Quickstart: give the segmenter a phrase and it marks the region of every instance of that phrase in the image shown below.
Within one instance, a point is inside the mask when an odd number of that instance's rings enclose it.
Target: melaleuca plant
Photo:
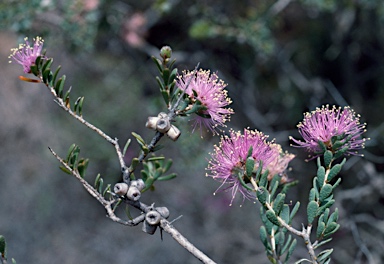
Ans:
[[[79,97],[73,101],[71,97],[71,87],[67,89],[65,75],[59,76],[60,67],[52,71],[53,60],[42,51],[44,41],[38,36],[31,47],[27,39],[17,49],[13,49],[10,58],[23,66],[24,73],[35,75],[31,78],[20,76],[21,80],[45,85],[53,96],[56,103],[72,117],[102,137],[114,147],[121,170],[121,182],[104,186],[104,180],[99,173],[92,184],[85,179],[89,158],[80,158],[80,147],[75,144],[71,145],[65,157],[59,156],[52,148],[48,148],[60,163],[63,171],[75,177],[83,186],[107,211],[107,215],[112,221],[128,226],[142,225],[143,232],[153,234],[159,229],[168,233],[192,254],[204,263],[215,263],[211,259],[199,250],[180,234],[167,219],[171,212],[164,206],[147,205],[140,200],[147,190],[153,189],[155,181],[167,181],[176,177],[176,173],[169,173],[173,161],[155,154],[162,147],[159,143],[165,135],[174,142],[183,134],[177,126],[178,119],[188,117],[193,123],[193,129],[206,129],[215,135],[223,133],[222,129],[234,112],[229,106],[232,100],[227,96],[226,85],[215,73],[197,67],[193,70],[179,73],[172,58],[172,49],[166,46],[161,49],[159,58],[152,58],[159,71],[159,76],[156,77],[164,103],[164,110],[149,117],[144,126],[155,131],[153,138],[148,141],[132,130],[132,136],[140,147],[140,152],[127,164],[124,159],[125,154],[131,143],[130,138],[122,148],[117,139],[110,136],[84,118],[84,96]],[[273,263],[288,263],[297,244],[297,237],[302,238],[308,250],[308,256],[297,262],[329,263],[332,249],[319,250],[322,246],[331,240],[331,235],[339,229],[337,208],[333,210],[334,198],[333,191],[340,183],[339,173],[348,155],[357,155],[356,151],[363,148],[365,140],[361,136],[365,129],[365,124],[359,124],[359,117],[349,107],[341,108],[325,106],[305,115],[304,120],[298,126],[304,141],[291,138],[296,147],[303,147],[310,152],[310,160],[317,159],[318,169],[306,203],[307,223],[295,223],[294,218],[300,207],[300,202],[286,202],[285,197],[290,188],[299,183],[287,176],[287,168],[294,155],[284,151],[281,146],[260,131],[247,129],[240,131],[229,130],[228,134],[222,135],[220,143],[215,146],[208,163],[206,176],[211,177],[221,183],[219,190],[230,190],[232,195],[231,206],[236,196],[240,194],[243,203],[247,200],[260,203],[260,213],[263,224],[260,228],[260,238],[265,248],[268,259]],[[129,210],[125,218],[119,217],[116,212],[122,204],[139,210],[135,217]],[[300,225],[302,229],[297,229],[292,225]],[[140,163],[142,170],[137,172]]]

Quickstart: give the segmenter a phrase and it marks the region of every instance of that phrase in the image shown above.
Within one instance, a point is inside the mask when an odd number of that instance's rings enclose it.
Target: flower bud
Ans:
[[[140,198],[141,197],[141,193],[138,188],[134,186],[130,186],[127,193],[127,198],[134,201],[138,201]]]
[[[145,188],[145,184],[143,180],[141,179],[137,179],[139,180],[135,180],[131,181],[131,185],[129,185],[135,187],[140,191],[141,191]]]
[[[115,183],[114,189],[114,193],[115,193],[120,196],[125,196],[123,195],[127,194],[128,190],[128,185],[125,183],[117,183],[116,185]]]
[[[163,59],[167,59],[171,58],[172,54],[172,50],[171,47],[167,46],[163,46],[160,50],[160,55]]]
[[[161,216],[159,212],[155,210],[150,210],[152,211],[147,212],[145,218],[146,222],[148,222],[148,224],[153,225],[158,225],[161,219]]]
[[[156,207],[155,210],[160,213],[160,215],[164,218],[168,218],[170,213],[169,212],[168,208],[166,207]]]
[[[179,137],[181,134],[180,130],[175,126],[173,125],[172,124],[170,128],[167,132],[167,136],[174,141],[176,141]]]

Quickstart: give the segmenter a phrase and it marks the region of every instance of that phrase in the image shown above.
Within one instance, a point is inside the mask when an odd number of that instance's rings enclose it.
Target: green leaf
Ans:
[[[268,170],[267,170],[263,173],[262,173],[259,181],[259,185],[261,188],[261,186],[266,188],[267,186],[268,180],[267,176],[268,178]]]
[[[290,213],[289,206],[286,204],[284,204],[282,209],[279,215],[284,221],[284,222],[288,224],[290,220]]]
[[[164,70],[163,68],[162,77],[165,85],[168,85],[169,81],[170,74],[170,70],[167,68],[165,68]]]
[[[333,249],[329,249],[325,250],[319,253],[319,255],[317,257],[317,261],[320,262],[321,262],[325,260],[330,256],[333,251]]]
[[[325,223],[323,222],[319,222],[321,223],[318,223],[316,234],[317,239],[320,239],[321,238],[323,233],[325,229]]]
[[[328,149],[327,148],[325,144],[323,144],[325,143],[320,140],[318,140],[318,144],[319,146],[323,153],[324,152]]]
[[[318,215],[322,214],[326,209],[330,207],[334,204],[335,200],[331,199],[332,200],[329,200],[326,204],[319,207],[317,214]]]
[[[260,239],[266,249],[270,248],[270,246],[268,240],[268,236],[267,231],[265,227],[266,226],[261,226],[260,229]]]
[[[333,213],[332,213],[327,222],[327,226],[328,225],[332,222],[337,222],[338,218],[338,209],[337,207]]]
[[[64,75],[60,78],[59,79],[55,85],[55,88],[56,94],[59,98],[61,93],[62,93],[64,85],[66,78],[66,76]]]
[[[285,244],[282,248],[281,251],[281,255],[285,253],[287,250],[291,242],[292,238],[292,236],[290,235],[288,235],[288,239],[286,240]]]
[[[170,159],[168,159],[165,164],[163,168],[163,171],[164,173],[168,171],[171,167],[173,163],[174,162]]]
[[[334,233],[339,229],[340,225],[335,222],[332,222],[328,225],[327,225],[324,231],[324,237],[326,237]]]
[[[174,68],[171,73],[169,79],[169,83],[173,82],[175,80],[177,76],[177,72],[178,72],[177,68]]]
[[[332,167],[329,173],[327,178],[327,182],[329,182],[341,171],[342,165],[340,164],[336,164],[336,165]]]
[[[166,91],[166,89],[160,78],[157,76],[156,75],[156,80],[158,84],[160,87],[160,91]]]
[[[296,214],[300,206],[300,202],[296,202],[296,203],[293,209],[291,211],[289,224],[290,222],[291,224],[292,220]]]
[[[69,148],[67,155],[66,162],[68,162],[70,158],[72,155],[72,154],[76,147],[76,144],[72,144]]]
[[[104,196],[109,192],[111,191],[111,184],[108,184],[102,194]]]
[[[288,250],[288,252],[285,259],[285,262],[286,264],[292,255],[297,243],[296,239],[294,239],[291,244]]]
[[[61,69],[61,66],[58,66],[58,67],[53,75],[52,82],[54,85],[56,82],[56,81],[58,74]]]
[[[127,150],[131,142],[131,139],[128,139],[123,149],[123,154],[122,152],[123,156],[125,156]]]
[[[42,75],[43,79],[43,82],[48,85],[51,86],[52,84],[53,75],[50,69],[46,69],[43,73]]]
[[[160,73],[164,70],[163,69],[162,64],[160,60],[153,56],[151,58],[155,63]]]
[[[145,146],[146,144],[143,138],[138,134],[134,132],[131,132],[134,137],[135,137],[137,141],[141,146]]]
[[[283,207],[285,198],[285,194],[283,194],[279,193],[273,203],[273,209],[277,215],[279,215]]]
[[[316,199],[316,190],[313,188],[311,188],[309,194],[309,203],[311,201],[315,201]]]
[[[175,173],[173,173],[165,176],[161,176],[156,179],[159,181],[165,181],[173,179],[177,177],[177,174]]]
[[[163,160],[166,158],[163,156],[153,156],[155,157],[151,157],[146,160],[148,161],[156,161]]]
[[[250,177],[251,179],[252,175],[255,165],[255,161],[253,157],[248,157],[246,161],[245,168],[246,166],[246,175],[249,179]]]
[[[329,168],[331,163],[332,163],[333,158],[333,154],[330,150],[326,150],[328,151],[325,151],[324,156],[324,162],[325,168]]]
[[[317,181],[319,186],[322,186],[324,184],[325,176],[325,168],[322,166],[320,166],[317,171]]]
[[[155,145],[157,146],[153,147],[152,152],[155,152],[165,147],[163,146],[165,145]]]
[[[266,201],[267,201],[268,193],[264,186],[261,187],[260,186],[256,192],[257,197],[259,201],[262,205],[265,205]]]
[[[333,239],[331,238],[324,240],[320,242],[314,246],[314,249],[316,249],[325,244],[331,241]]]
[[[280,177],[277,173],[272,179],[270,183],[270,187],[272,187],[270,194],[270,195],[272,198],[275,194],[279,185],[280,179]]]
[[[64,172],[68,174],[72,174],[71,171],[67,169],[67,168],[63,166],[59,166],[60,169]]]
[[[42,67],[41,71],[43,72],[47,69],[49,69],[53,62],[53,58],[49,58],[51,59],[47,59]]]
[[[332,193],[333,189],[332,185],[328,184],[325,184],[321,190],[320,191],[319,197],[320,203],[323,203],[327,197],[328,198]]]
[[[270,210],[267,210],[266,213],[266,217],[267,217],[269,221],[278,226],[280,226],[280,224],[276,215],[274,214],[276,213]]]
[[[7,245],[6,242],[5,237],[2,235],[0,235],[0,253],[2,257],[2,258],[6,258]]]
[[[102,193],[103,189],[103,185],[104,181],[103,178],[100,178],[98,182],[98,188],[97,188],[99,193]]]
[[[336,159],[344,155],[349,148],[349,146],[347,146],[337,151],[336,152],[334,156],[334,159]]]
[[[101,178],[100,172],[96,177],[94,183],[95,188],[97,189],[99,185],[99,182]]]
[[[307,209],[307,213],[308,223],[311,224],[317,215],[317,213],[319,206],[317,202],[316,201],[312,201],[308,203]]]
[[[89,159],[81,159],[78,164],[77,167],[77,169],[81,177],[84,178],[86,172],[87,166],[88,168]]]
[[[82,96],[78,104],[78,112],[81,117],[82,115],[82,111],[84,99],[84,95],[83,98]]]
[[[170,101],[169,97],[170,99],[169,91],[164,89],[165,90],[161,90],[162,98],[163,96],[164,101],[166,104],[167,105],[168,105]]]

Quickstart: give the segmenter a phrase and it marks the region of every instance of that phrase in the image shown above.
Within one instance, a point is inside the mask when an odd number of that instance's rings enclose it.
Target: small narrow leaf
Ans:
[[[283,194],[279,193],[276,197],[276,198],[273,203],[273,209],[277,215],[279,215],[283,207],[285,198],[285,194]]]
[[[265,227],[266,226],[261,226],[260,229],[260,239],[266,249],[270,248],[270,246],[268,240],[268,236],[267,231]]]
[[[333,239],[331,238],[324,240],[320,242],[314,246],[314,249],[316,249],[325,244],[331,241]]]
[[[155,63],[160,73],[164,70],[163,69],[162,64],[160,60],[153,56],[151,58]]]
[[[325,250],[319,253],[317,260],[319,262],[321,262],[325,260],[330,256],[333,251],[333,249],[329,249]]]
[[[291,244],[289,248],[286,256],[285,260],[286,264],[292,255],[297,243],[296,239],[294,239]]]
[[[143,138],[138,134],[134,132],[131,132],[132,134],[136,139],[138,143],[142,146],[146,145],[146,144]]]
[[[325,224],[324,222],[320,222],[317,227],[316,234],[317,239],[320,239],[321,238],[323,233],[325,229]]]
[[[246,161],[246,165],[245,163],[246,169],[246,175],[248,178],[252,177],[253,169],[254,171],[255,161],[253,157],[248,157]]]
[[[315,218],[316,217],[319,206],[317,202],[316,201],[312,201],[308,203],[307,209],[307,213],[308,223],[311,224]]]
[[[339,229],[340,225],[335,222],[330,223],[328,226],[327,225],[324,231],[324,237],[326,237],[334,233]]]
[[[177,177],[177,174],[175,173],[173,173],[165,176],[161,176],[156,179],[159,181],[165,181],[173,179]]]
[[[329,168],[331,163],[333,159],[333,155],[331,151],[329,150],[327,150],[324,154],[324,162],[325,168]]]
[[[329,173],[327,178],[327,182],[329,182],[340,172],[342,167],[341,164],[336,164],[336,165],[332,167]]]
[[[318,185],[321,186],[324,184],[325,176],[325,168],[322,166],[320,166],[317,171],[317,177]]]
[[[53,75],[52,82],[54,85],[56,81],[56,79],[57,77],[60,70],[61,70],[61,66],[58,66],[58,67]]]
[[[5,237],[2,235],[0,235],[0,253],[2,257],[2,258],[6,258],[7,245],[6,242]]]
[[[274,214],[276,213],[270,210],[267,210],[266,214],[266,218],[267,217],[269,221],[278,226],[280,226],[280,224],[276,215]]]
[[[155,157],[151,157],[146,160],[148,161],[154,161],[163,160],[166,158],[163,156],[153,156]]]
[[[123,156],[125,156],[127,150],[131,142],[131,139],[128,139],[123,149],[123,154],[122,152]]]
[[[319,197],[320,203],[323,203],[327,197],[328,198],[332,193],[333,189],[332,185],[328,184],[325,184],[321,190],[320,191]]]
[[[78,112],[80,116],[82,116],[82,112],[84,99],[84,95],[79,101],[78,106]]]
[[[289,224],[290,222],[291,224],[292,220],[296,214],[300,206],[300,202],[296,202],[296,203],[293,209],[291,211]]]
[[[266,189],[264,188],[266,187],[259,187],[259,188],[256,192],[257,198],[262,205],[265,205],[266,201],[267,201],[268,193]]]

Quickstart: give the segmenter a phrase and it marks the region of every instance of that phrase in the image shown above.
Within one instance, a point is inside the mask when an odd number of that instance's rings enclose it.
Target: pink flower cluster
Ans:
[[[287,168],[289,163],[295,156],[282,151],[282,147],[272,141],[270,142],[267,141],[268,136],[263,134],[262,132],[244,129],[244,133],[238,132],[231,130],[229,136],[223,136],[219,144],[214,146],[214,153],[210,153],[211,157],[207,170],[211,171],[206,175],[222,183],[219,189],[226,184],[227,186],[224,190],[231,189],[232,194],[231,205],[237,193],[240,193],[243,197],[243,202],[245,198],[250,199],[254,199],[254,193],[242,185],[240,177],[244,180],[245,166],[246,161],[250,147],[252,147],[252,152],[251,156],[255,161],[255,170],[261,162],[263,167],[262,172],[268,170],[269,174],[268,178],[270,179],[277,174],[282,175]]]
[[[31,66],[35,64],[36,58],[41,55],[42,50],[43,46],[43,39],[37,36],[34,40],[34,44],[31,48],[28,38],[24,38],[25,42],[24,44],[20,44],[18,48],[15,48],[11,49],[12,53],[12,54],[8,57],[12,59],[17,63],[22,65],[25,73],[31,73]]]
[[[234,113],[232,109],[226,107],[232,102],[230,98],[227,97],[227,91],[225,90],[226,84],[218,78],[217,74],[212,73],[208,70],[200,70],[196,72],[187,71],[180,75],[177,81],[177,86],[187,94],[188,94],[193,103],[199,100],[204,108],[196,113],[197,114],[194,120],[194,130],[197,126],[201,129],[203,126],[211,130],[213,134],[217,134],[217,126],[225,127],[224,123],[230,120],[230,115]]]
[[[290,137],[293,142],[297,144],[295,147],[302,147],[307,149],[307,151],[313,153],[312,159],[322,155],[324,152],[318,142],[321,141],[330,150],[334,152],[347,147],[345,154],[357,155],[357,150],[364,148],[366,138],[361,138],[361,134],[365,132],[365,124],[360,124],[359,120],[360,116],[355,114],[355,112],[349,107],[345,107],[343,108],[334,106],[331,108],[327,105],[310,112],[304,114],[304,120],[298,124],[299,132],[305,141],[301,141]],[[336,136],[340,137],[339,146],[335,149],[334,143],[331,138]]]

